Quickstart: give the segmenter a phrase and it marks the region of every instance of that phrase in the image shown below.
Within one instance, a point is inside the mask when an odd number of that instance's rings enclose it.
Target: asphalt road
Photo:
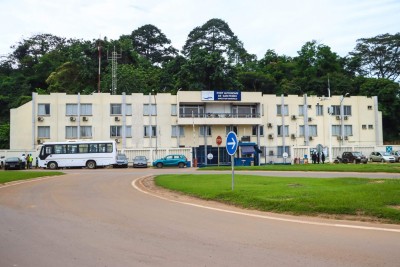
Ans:
[[[148,174],[183,172],[191,172],[193,169],[165,169],[161,170],[113,169],[83,170],[67,170],[67,175],[19,184],[0,187],[0,266],[38,266],[42,267],[87,266],[400,266],[400,226],[285,216],[196,203],[192,205],[179,199],[168,200],[140,190],[131,182]]]

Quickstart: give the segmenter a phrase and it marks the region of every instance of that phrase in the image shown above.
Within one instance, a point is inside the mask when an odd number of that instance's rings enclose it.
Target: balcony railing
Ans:
[[[204,113],[200,114],[188,113],[182,113],[178,116],[181,118],[260,118],[260,114],[258,113]]]

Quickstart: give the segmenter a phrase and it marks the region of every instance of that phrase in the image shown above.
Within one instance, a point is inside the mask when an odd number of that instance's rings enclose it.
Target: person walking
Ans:
[[[323,151],[321,154],[321,158],[323,165],[325,161],[325,155]]]

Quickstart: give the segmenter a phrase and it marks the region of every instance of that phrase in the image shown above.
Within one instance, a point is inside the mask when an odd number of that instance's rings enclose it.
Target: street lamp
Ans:
[[[343,102],[345,98],[345,97],[349,95],[349,93],[346,93],[343,97],[343,94],[341,97],[340,106],[340,110],[341,126],[341,143],[343,146],[344,140],[343,142],[344,138],[344,109]]]

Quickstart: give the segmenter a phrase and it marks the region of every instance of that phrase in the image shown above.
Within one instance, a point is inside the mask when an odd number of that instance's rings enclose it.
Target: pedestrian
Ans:
[[[26,154],[25,160],[26,164],[26,169],[29,169],[29,154]]]
[[[38,157],[36,157],[35,168],[38,169]]]
[[[318,151],[317,156],[317,162],[319,165],[320,161],[320,154]]]
[[[32,154],[29,154],[29,169],[32,169],[33,159],[33,158]]]
[[[312,152],[312,163],[315,164],[316,162],[316,156],[315,152]]]
[[[324,152],[322,152],[321,157],[321,158],[323,165],[325,161],[325,157]]]
[[[25,169],[26,165],[25,161],[26,163],[26,158],[25,154],[22,154],[22,156],[20,158],[22,164],[22,168]]]

